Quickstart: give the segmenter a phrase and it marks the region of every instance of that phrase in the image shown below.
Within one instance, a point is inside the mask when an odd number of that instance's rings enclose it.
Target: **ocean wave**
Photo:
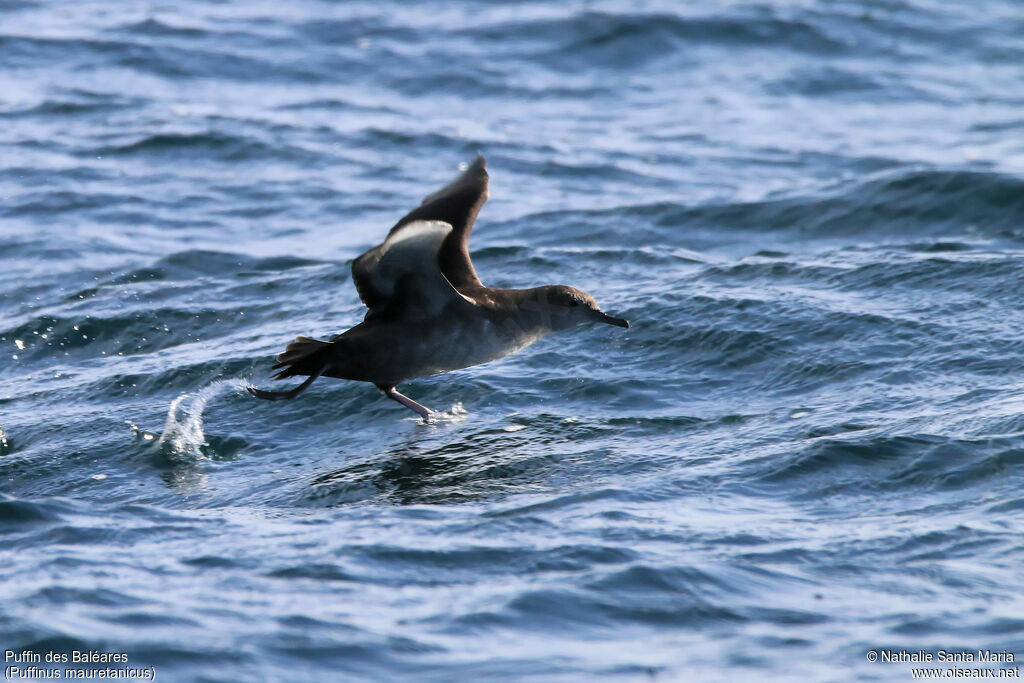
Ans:
[[[148,135],[134,141],[98,147],[88,150],[85,154],[92,156],[165,158],[169,157],[186,158],[193,162],[203,159],[212,159],[225,162],[235,162],[265,159],[293,160],[308,159],[310,154],[303,150],[264,142],[251,136],[236,135],[213,131],[201,133],[164,133]]]
[[[48,502],[38,502],[18,499],[0,492],[0,533],[8,534],[16,532],[27,525],[31,525],[56,522],[61,519],[61,506]]]
[[[985,446],[985,440],[965,438],[956,439],[935,434],[881,435],[858,430],[837,436],[818,437],[796,449],[792,455],[773,464],[770,470],[757,475],[757,480],[774,488],[799,480],[805,496],[832,496],[850,494],[868,488],[882,494],[904,495],[908,492],[963,491],[971,492],[998,483],[1000,477],[1020,464],[1024,454],[1020,446],[1008,443]]]
[[[931,237],[945,243],[957,235],[970,239],[1021,239],[1024,222],[1024,179],[994,172],[905,169],[883,173],[868,180],[847,183],[812,194],[749,202],[707,203],[689,206],[681,202],[662,202],[588,211],[560,211],[532,214],[525,219],[530,225],[557,222],[562,226],[557,238],[561,240],[584,236],[589,244],[622,245],[622,224],[631,225],[626,246],[662,242],[683,246],[687,239],[707,241],[693,230],[715,230],[786,234],[803,239],[829,239],[841,237],[881,238],[893,242]],[[544,241],[544,231],[537,231]]]
[[[474,38],[494,41],[514,39],[553,43],[559,47],[542,51],[539,57],[542,63],[550,67],[569,70],[589,70],[612,67],[638,67],[655,60],[662,60],[673,54],[686,54],[686,49],[709,44],[737,47],[773,47],[815,54],[838,54],[847,49],[845,43],[830,36],[828,32],[803,20],[764,16],[682,16],[672,13],[613,13],[592,11],[576,14],[569,17],[505,23],[470,29]]]
[[[187,26],[175,25],[153,17],[149,17],[141,21],[120,25],[110,29],[110,33],[127,33],[157,37],[169,37],[201,40],[206,38],[221,39],[228,37],[223,34],[211,34],[211,32],[195,26]]]

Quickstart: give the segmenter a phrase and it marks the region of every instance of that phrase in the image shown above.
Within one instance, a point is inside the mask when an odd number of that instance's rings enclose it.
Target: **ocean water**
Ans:
[[[429,680],[911,680],[910,663],[868,662],[869,652],[999,651],[1024,659],[1024,4],[911,0],[461,2],[130,2],[2,0],[0,21],[0,650],[119,653],[164,681]],[[633,327],[593,327],[551,337],[501,361],[403,385],[406,394],[447,414],[429,425],[364,384],[322,379],[295,402],[260,402],[243,391],[249,381],[268,388],[271,360],[295,335],[330,337],[362,319],[349,263],[479,152],[487,155],[492,191],[471,240],[478,272],[492,286],[577,285]]]

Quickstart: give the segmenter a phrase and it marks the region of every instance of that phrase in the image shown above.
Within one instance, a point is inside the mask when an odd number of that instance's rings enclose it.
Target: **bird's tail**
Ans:
[[[277,379],[282,379],[298,375],[312,375],[322,373],[327,363],[324,357],[326,350],[332,344],[328,342],[300,336],[286,347],[286,350],[276,357],[277,362],[272,369],[284,368],[273,377]]]

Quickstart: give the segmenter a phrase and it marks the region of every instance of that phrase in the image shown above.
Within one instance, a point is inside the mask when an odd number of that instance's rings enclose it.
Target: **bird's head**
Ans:
[[[630,326],[628,320],[611,316],[601,311],[597,303],[592,296],[573,287],[561,285],[550,285],[531,290],[520,306],[525,310],[537,313],[544,324],[554,331],[570,329],[592,322],[601,322],[626,328]]]

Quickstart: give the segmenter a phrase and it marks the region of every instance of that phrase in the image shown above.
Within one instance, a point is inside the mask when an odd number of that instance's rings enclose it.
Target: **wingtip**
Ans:
[[[473,162],[462,172],[462,177],[473,174],[481,174],[486,178],[488,175],[486,165],[486,159],[482,153],[478,153]]]

